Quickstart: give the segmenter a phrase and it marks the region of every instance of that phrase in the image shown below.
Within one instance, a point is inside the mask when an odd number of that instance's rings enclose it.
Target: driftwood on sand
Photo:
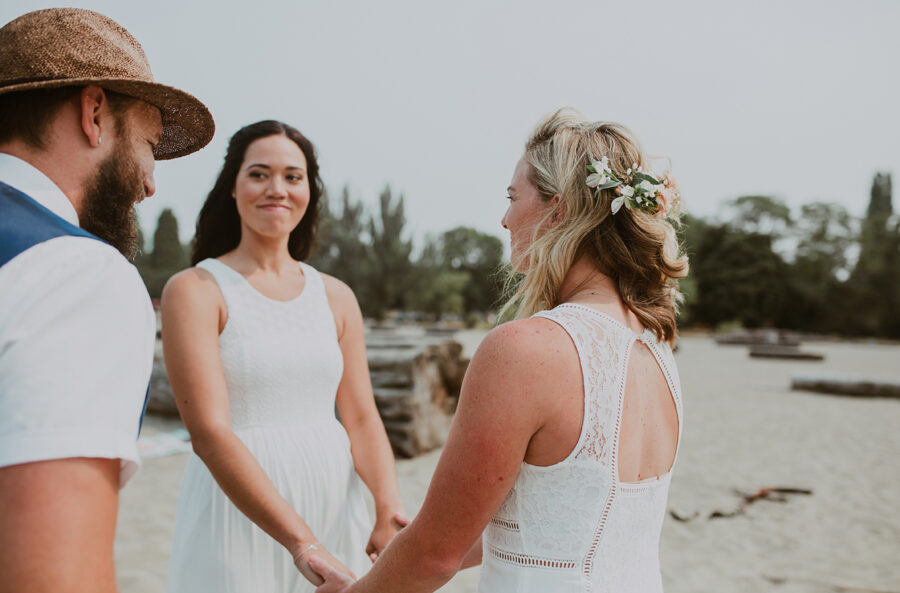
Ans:
[[[168,378],[163,358],[162,345],[161,340],[157,339],[147,402],[147,412],[165,416],[172,416],[177,417],[179,414]]]
[[[783,330],[765,328],[763,329],[744,329],[716,336],[715,339],[716,343],[722,345],[769,345],[798,346],[800,342],[799,338],[794,334],[786,332]]]
[[[395,454],[400,457],[410,458],[442,446],[445,442],[456,406],[462,381],[468,362],[462,355],[462,346],[441,336],[402,336],[372,332],[367,338],[369,364],[376,404]]]
[[[751,345],[749,349],[749,356],[759,358],[771,358],[801,360],[820,361],[824,359],[824,355],[817,353],[801,350],[798,345],[762,344],[757,345]]]
[[[856,377],[794,375],[791,379],[791,389],[838,395],[870,397],[887,397],[900,398],[900,382],[880,381]]]
[[[749,506],[758,501],[763,500],[774,502],[786,502],[789,495],[812,495],[813,491],[809,489],[792,487],[764,487],[752,493],[736,492],[742,499],[741,503],[734,509],[726,511],[715,509],[706,516],[707,519],[728,518],[744,514]],[[696,512],[690,515],[683,515],[671,509],[668,514],[674,519],[681,522],[686,522],[700,517],[700,513]]]

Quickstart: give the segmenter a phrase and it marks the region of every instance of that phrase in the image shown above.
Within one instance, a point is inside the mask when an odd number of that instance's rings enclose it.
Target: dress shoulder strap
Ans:
[[[323,315],[326,311],[330,317],[332,313],[326,290],[324,278],[320,272],[310,265],[304,262],[300,262],[301,268],[306,278],[306,284],[304,291],[306,297],[305,302],[316,309],[320,310]]]
[[[338,338],[338,329],[333,310],[329,301],[325,285],[325,280],[322,274],[309,264],[301,261],[301,267],[306,278],[306,286],[304,290],[303,306],[313,315],[318,317],[323,325],[323,328],[327,328],[328,334]]]
[[[214,278],[224,299],[230,317],[234,305],[235,297],[234,295],[235,289],[242,288],[247,281],[236,271],[220,261],[214,258],[208,258],[196,264],[196,267],[203,269],[210,273]]]
[[[300,262],[301,269],[307,281],[306,289],[312,289],[315,293],[323,295],[325,294],[324,280],[320,272],[312,266],[304,262]]]
[[[628,343],[633,333],[606,316],[594,314],[593,310],[584,307],[560,305],[551,310],[539,312],[535,316],[551,320],[562,326],[574,343],[579,358],[582,372],[584,395],[584,416],[582,430],[578,443],[568,459],[588,459],[608,468],[612,468],[611,455],[615,433],[619,386],[624,374]]]
[[[208,258],[196,264],[196,267],[203,269],[212,274],[223,293],[225,288],[240,285],[244,281],[242,276],[236,271],[220,261],[214,258]]]

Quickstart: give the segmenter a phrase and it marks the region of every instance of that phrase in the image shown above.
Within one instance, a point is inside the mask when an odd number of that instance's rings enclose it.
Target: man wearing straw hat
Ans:
[[[101,14],[79,9],[48,9],[25,14],[0,28],[0,527],[0,592],[116,591],[113,548],[119,489],[138,468],[136,441],[152,365],[156,321],[147,293],[136,270],[128,261],[137,246],[133,204],[154,193],[153,161],[186,155],[206,146],[214,132],[213,119],[204,105],[187,93],[155,82],[141,46],[124,28]]]

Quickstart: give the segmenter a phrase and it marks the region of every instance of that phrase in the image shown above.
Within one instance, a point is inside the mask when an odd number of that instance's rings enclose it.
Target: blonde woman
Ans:
[[[662,588],[657,549],[669,484],[681,432],[681,392],[670,343],[675,336],[676,280],[686,274],[687,262],[680,257],[671,220],[677,217],[679,196],[672,180],[649,174],[648,161],[631,132],[621,125],[586,121],[573,112],[559,111],[540,124],[529,139],[509,186],[510,205],[501,225],[510,232],[512,265],[524,276],[513,299],[517,317],[488,334],[474,356],[466,376],[454,424],[420,514],[396,538],[367,575],[355,583],[314,557],[309,562],[327,581],[317,592],[435,591],[459,569],[482,561],[479,591],[531,593],[605,592],[658,593]]]

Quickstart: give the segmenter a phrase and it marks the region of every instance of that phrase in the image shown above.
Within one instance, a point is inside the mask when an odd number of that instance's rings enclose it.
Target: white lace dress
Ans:
[[[483,533],[483,560],[478,591],[487,593],[661,593],[662,587],[658,553],[660,531],[665,513],[671,471],[660,478],[633,484],[619,482],[617,462],[618,441],[629,356],[638,339],[647,345],[663,371],[674,399],[679,425],[679,444],[682,412],[680,385],[673,356],[668,344],[657,342],[649,330],[640,336],[613,319],[591,308],[573,304],[564,304],[536,315],[555,321],[567,331],[576,346],[584,378],[585,414],[579,441],[566,459],[552,466],[542,467],[523,463],[511,491]]]
[[[237,272],[217,260],[207,259],[197,265],[214,275],[228,307],[228,321],[219,338],[219,351],[227,386],[233,430],[253,454],[278,490],[304,519],[320,542],[359,577],[371,564],[364,551],[372,527],[364,501],[364,487],[353,466],[348,435],[335,416],[335,395],[344,368],[332,314],[321,276],[314,268],[301,263],[306,282],[302,295],[286,303],[264,297]],[[177,509],[167,588],[168,593],[301,593],[315,590],[295,568],[290,554],[235,507],[219,487],[203,462],[191,453],[185,472]]]

